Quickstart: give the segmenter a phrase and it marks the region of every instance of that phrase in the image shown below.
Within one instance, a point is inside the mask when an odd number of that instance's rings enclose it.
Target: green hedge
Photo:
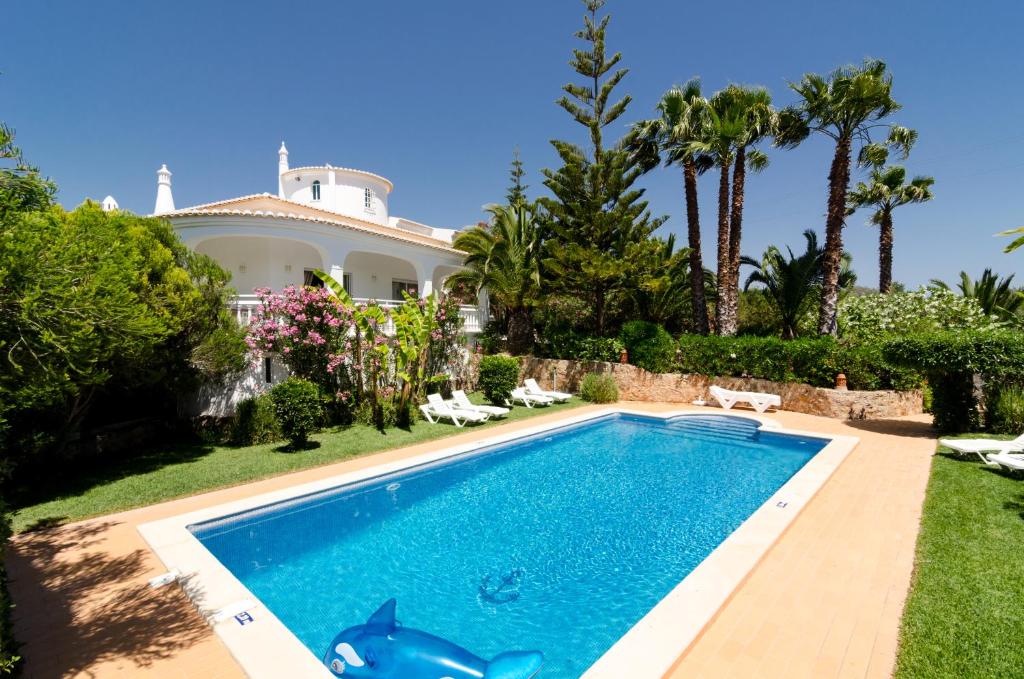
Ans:
[[[935,426],[942,431],[960,432],[975,430],[982,426],[993,426],[998,417],[995,412],[988,418],[978,400],[974,382],[974,375],[981,375],[988,392],[997,393],[1002,385],[1018,383],[1024,375],[1024,333],[1011,330],[966,331],[958,330],[894,338],[885,342],[881,350],[886,360],[906,368],[919,371],[927,376],[933,393],[932,408]]]
[[[10,615],[12,606],[7,588],[6,575],[4,561],[6,542],[11,534],[10,520],[5,507],[0,500],[0,675],[8,675],[15,674],[21,659],[15,653],[16,647],[13,637]]]
[[[636,320],[625,323],[620,331],[619,338],[625,346],[629,354],[629,363],[655,373],[663,373],[672,371],[677,346],[671,335],[660,324],[640,320]]]
[[[503,405],[510,399],[511,391],[518,386],[520,363],[518,358],[501,354],[485,356],[481,359],[479,367],[479,387],[491,403],[498,405]]]
[[[846,344],[829,337],[786,340],[762,337],[729,337],[685,335],[680,338],[675,369],[680,372],[716,376],[754,377],[781,382],[799,382],[821,387],[834,387],[836,376],[844,372],[850,389],[867,390],[893,389],[908,390],[921,387],[921,376],[916,370],[896,365],[886,359],[880,346],[869,344]]]

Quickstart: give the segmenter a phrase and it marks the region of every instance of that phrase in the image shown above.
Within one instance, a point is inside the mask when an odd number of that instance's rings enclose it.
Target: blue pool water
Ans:
[[[542,677],[578,677],[828,442],[824,440],[760,432],[751,420],[724,416],[680,417],[671,420],[615,415],[468,454],[446,461],[191,527],[195,536],[319,658],[340,630],[361,623],[388,598],[397,597],[400,623],[446,638],[487,659],[509,649],[538,649],[546,655]]]

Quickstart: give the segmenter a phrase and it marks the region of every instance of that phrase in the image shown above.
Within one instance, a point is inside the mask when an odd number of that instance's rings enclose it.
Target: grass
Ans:
[[[541,408],[515,407],[505,419],[459,429],[448,423],[430,424],[420,420],[408,430],[393,428],[383,433],[363,425],[354,425],[328,430],[312,437],[315,447],[297,452],[288,452],[282,442],[248,447],[200,444],[180,445],[144,452],[130,458],[112,460],[52,476],[45,483],[37,482],[30,488],[17,489],[11,503],[13,511],[13,527],[16,532],[112,513],[176,498],[354,458],[373,453],[446,437],[459,433],[497,426],[501,422],[514,421],[573,408],[585,403],[574,397],[570,402]],[[480,395],[472,394],[473,401],[482,402]]]
[[[899,679],[951,677],[964,678],[1024,676],[1024,576],[1024,481],[985,467],[975,457],[972,461],[941,453],[934,458],[917,549],[915,573],[902,623],[901,644],[895,676]]]

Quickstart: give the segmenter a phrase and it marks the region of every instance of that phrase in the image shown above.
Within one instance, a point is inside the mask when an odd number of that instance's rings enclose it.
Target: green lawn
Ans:
[[[941,454],[934,458],[917,550],[914,579],[902,624],[901,644],[896,675],[898,679],[953,677],[961,678],[1024,677],[1024,481],[986,468],[975,456],[972,461]]]
[[[362,424],[328,430],[312,438],[320,446],[299,452],[287,452],[280,443],[248,447],[221,446],[197,444],[177,446],[145,452],[133,457],[61,473],[44,486],[37,483],[30,489],[22,488],[11,501],[14,531],[18,531],[101,515],[330,463],[452,435],[466,431],[493,427],[497,424],[574,408],[585,403],[574,397],[569,403],[529,409],[517,405],[506,419],[459,429],[448,423],[417,422],[410,430],[390,429],[383,433]],[[472,394],[473,401],[483,402],[479,395]]]

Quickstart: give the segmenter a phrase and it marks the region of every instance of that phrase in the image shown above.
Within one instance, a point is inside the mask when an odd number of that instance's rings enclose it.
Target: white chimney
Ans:
[[[108,195],[102,202],[101,205],[103,211],[109,212],[114,211],[119,209],[119,205],[116,200],[113,196]]]
[[[288,160],[288,151],[283,140],[279,152],[279,198],[285,199],[283,184],[283,174],[288,171],[289,167]]]
[[[153,215],[159,215],[175,211],[175,208],[171,188],[171,178],[172,174],[164,164],[157,173],[158,177],[158,182],[157,195]]]

